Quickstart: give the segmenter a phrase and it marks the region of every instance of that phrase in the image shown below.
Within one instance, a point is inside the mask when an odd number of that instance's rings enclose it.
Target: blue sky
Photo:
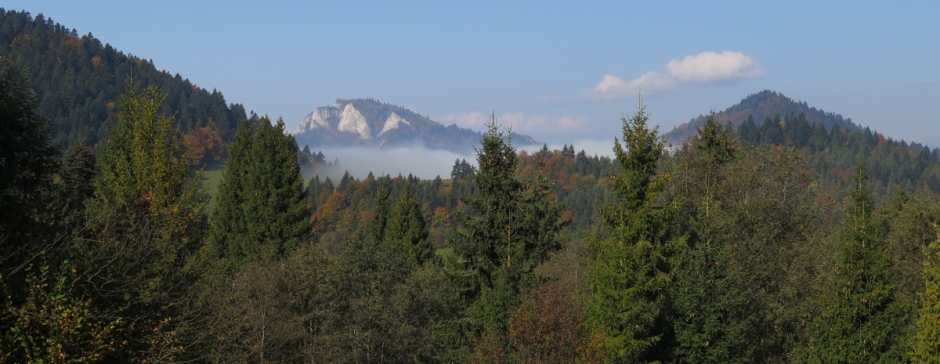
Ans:
[[[153,60],[158,68],[182,75],[202,87],[221,91],[229,102],[238,102],[259,113],[283,117],[291,128],[316,106],[330,105],[337,98],[370,98],[410,108],[441,122],[476,127],[491,112],[517,130],[553,144],[603,142],[605,150],[620,131],[620,115],[633,113],[637,87],[644,88],[644,102],[663,132],[708,110],[728,108],[749,94],[769,88],[878,130],[888,136],[940,146],[940,7],[937,2],[910,2],[898,5],[885,2],[576,2],[339,2],[105,1],[90,5],[82,1],[6,1],[3,7],[43,14],[83,34],[92,34],[126,53]]]

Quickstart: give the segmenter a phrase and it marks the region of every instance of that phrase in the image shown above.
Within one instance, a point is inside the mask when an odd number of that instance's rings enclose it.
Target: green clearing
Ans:
[[[443,257],[450,254],[453,254],[453,248],[449,247],[445,248],[442,248],[436,249],[435,254],[438,256]]]
[[[215,197],[217,193],[218,187],[223,177],[224,167],[214,167],[207,166],[205,170],[203,170],[202,177],[202,183],[207,188],[210,199],[208,205],[208,210],[210,211],[214,209],[215,205]]]

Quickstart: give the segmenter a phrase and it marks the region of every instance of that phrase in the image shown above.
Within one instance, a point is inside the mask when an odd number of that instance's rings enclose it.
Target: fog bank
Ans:
[[[385,175],[397,176],[401,173],[402,177],[411,174],[421,179],[433,179],[438,176],[444,179],[449,179],[456,159],[465,159],[470,163],[475,165],[475,155],[460,155],[449,151],[431,150],[421,147],[395,148],[386,149],[364,148],[333,148],[321,149],[327,161],[333,162],[338,159],[339,165],[326,166],[304,170],[305,180],[317,175],[322,179],[329,176],[336,183],[347,170],[354,178],[363,179],[371,172],[376,176]],[[317,148],[312,148],[313,152],[317,152]]]

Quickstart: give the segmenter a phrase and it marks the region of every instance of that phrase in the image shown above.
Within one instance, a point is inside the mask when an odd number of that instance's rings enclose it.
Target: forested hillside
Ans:
[[[456,159],[449,177],[423,180],[407,175],[303,179],[301,168],[329,165],[328,156],[299,148],[283,121],[254,116],[229,125],[193,124],[190,135],[180,133],[183,112],[169,105],[175,95],[135,77],[117,89],[113,106],[76,103],[120,122],[99,130],[96,147],[74,142],[61,155],[54,142],[56,124],[41,112],[46,89],[29,84],[35,73],[20,61],[0,62],[0,283],[0,363],[100,362],[291,363],[296,362],[439,363],[940,363],[940,173],[937,150],[892,140],[863,127],[832,124],[796,109],[764,117],[759,124],[750,113],[737,128],[709,115],[683,143],[670,148],[642,105],[622,120],[622,134],[612,141],[613,158],[590,156],[566,144],[561,150],[517,151],[494,117],[476,149],[476,164]],[[226,133],[230,136],[222,175],[211,210],[200,166]],[[57,39],[42,31],[17,33],[33,47]],[[41,81],[66,88],[77,79],[57,74]],[[41,18],[26,26],[58,28]],[[66,112],[62,123],[82,118]]]
[[[830,130],[835,124],[844,130],[855,131],[860,128],[848,118],[810,106],[804,101],[796,101],[780,93],[768,90],[764,91],[749,95],[738,103],[722,111],[715,113],[714,118],[720,123],[731,123],[734,128],[738,128],[747,120],[755,121],[759,124],[768,119],[779,118],[775,121],[780,122],[779,117],[790,114],[797,115],[802,113],[810,124],[821,124]],[[696,132],[706,121],[706,115],[700,115],[688,122],[678,126],[665,134],[666,140],[676,145],[686,138],[694,136]]]
[[[103,137],[116,120],[118,97],[124,90],[130,76],[145,86],[156,85],[168,96],[160,111],[168,114],[177,113],[175,123],[183,133],[191,133],[197,128],[206,126],[211,119],[217,126],[226,141],[233,136],[238,122],[246,118],[245,108],[239,104],[227,104],[222,94],[215,90],[210,91],[193,84],[187,79],[157,69],[152,61],[132,55],[127,55],[108,44],[104,44],[90,33],[83,35],[40,14],[33,18],[28,12],[0,9],[0,59],[28,72],[31,85],[39,95],[37,106],[39,115],[50,122],[53,145],[63,150],[76,142],[82,142],[86,145],[96,145]]]

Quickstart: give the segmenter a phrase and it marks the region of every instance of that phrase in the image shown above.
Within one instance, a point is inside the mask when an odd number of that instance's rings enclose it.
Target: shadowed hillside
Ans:
[[[94,145],[103,138],[116,119],[118,95],[126,90],[128,80],[132,76],[144,87],[156,84],[167,97],[160,110],[169,115],[176,113],[176,124],[184,134],[197,128],[206,126],[211,118],[227,141],[233,136],[238,122],[246,117],[245,108],[239,104],[227,104],[222,94],[215,90],[209,91],[194,84],[180,75],[158,70],[152,61],[122,52],[96,38],[90,33],[82,36],[74,29],[70,29],[40,14],[33,18],[29,12],[9,11],[0,8],[0,59],[27,72],[31,87],[39,94],[37,112],[50,123],[52,143],[61,150],[82,139],[88,145]]]

